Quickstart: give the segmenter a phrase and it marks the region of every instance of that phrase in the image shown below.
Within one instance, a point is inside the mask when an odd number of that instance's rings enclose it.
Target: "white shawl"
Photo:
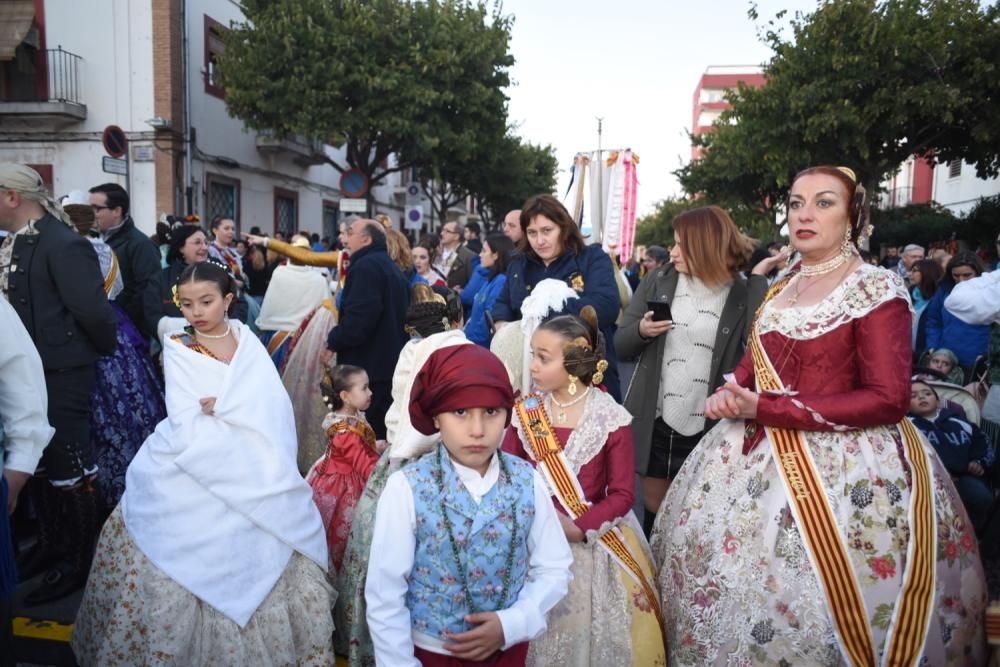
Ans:
[[[412,425],[409,414],[411,395],[415,377],[431,355],[436,351],[450,346],[472,344],[466,337],[462,330],[448,330],[425,338],[408,342],[402,350],[394,372],[391,394],[393,401],[385,417],[391,459],[411,459],[428,452],[440,439],[436,434],[428,436],[416,430]]]
[[[260,331],[296,331],[304,319],[331,294],[325,278],[312,267],[291,265],[276,267],[266,291],[256,323]]]
[[[144,554],[171,578],[243,627],[280,578],[294,550],[326,569],[328,560],[325,532],[310,489],[297,470],[295,425],[290,400],[264,347],[244,324],[233,323],[240,343],[229,366],[165,337],[163,355],[168,415],[145,442],[128,469],[121,503],[127,530]],[[199,399],[217,397],[213,417],[202,414]]]

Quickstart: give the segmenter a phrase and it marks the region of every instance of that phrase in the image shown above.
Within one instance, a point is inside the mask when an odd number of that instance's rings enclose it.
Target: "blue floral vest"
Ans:
[[[477,612],[496,611],[502,597],[507,608],[515,602],[526,577],[529,557],[527,539],[535,515],[533,469],[529,464],[513,456],[497,452],[502,456],[512,479],[507,480],[501,470],[499,480],[477,505],[457,476],[443,444],[403,470],[413,492],[416,521],[416,550],[406,601],[414,631],[444,639],[443,631],[457,633],[472,629],[464,621],[464,616],[470,613],[446,527],[441,512],[441,498],[437,478],[439,469],[443,471],[444,505],[449,517]],[[510,595],[502,596],[503,580],[510,547],[511,521],[516,521],[517,533]],[[512,506],[516,508],[512,518],[510,512]]]

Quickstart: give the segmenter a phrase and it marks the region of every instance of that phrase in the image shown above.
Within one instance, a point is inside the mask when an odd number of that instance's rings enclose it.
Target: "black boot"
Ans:
[[[44,478],[32,478],[28,481],[26,491],[37,516],[36,525],[37,529],[36,542],[31,548],[19,554],[16,561],[19,581],[24,582],[54,567],[65,553],[59,540],[62,492],[54,487]]]
[[[93,481],[86,481],[80,486],[63,492],[66,509],[66,519],[65,528],[70,541],[68,556],[46,573],[41,585],[25,597],[24,602],[25,606],[33,606],[62,598],[80,589],[85,585],[89,572],[99,523],[98,508],[98,497]]]

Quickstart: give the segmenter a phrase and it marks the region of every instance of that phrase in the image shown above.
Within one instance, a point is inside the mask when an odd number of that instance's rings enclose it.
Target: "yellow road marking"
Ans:
[[[32,619],[24,617],[14,617],[13,622],[13,632],[15,636],[27,638],[63,642],[68,643],[72,634],[73,624],[64,624],[42,619]]]

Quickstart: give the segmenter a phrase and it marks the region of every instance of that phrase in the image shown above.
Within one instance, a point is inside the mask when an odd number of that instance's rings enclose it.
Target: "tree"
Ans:
[[[941,162],[961,158],[974,162],[981,177],[1000,173],[1000,6],[981,7],[975,0],[841,0],[824,3],[814,12],[791,21],[791,40],[770,26],[762,37],[774,53],[766,67],[766,85],[757,89],[741,85],[727,97],[733,105],[717,122],[715,131],[697,139],[707,153],[675,173],[686,191],[703,193],[710,199],[731,199],[762,211],[772,211],[785,197],[794,173],[811,164],[849,165],[873,196],[880,182],[913,154]]]
[[[327,156],[328,162],[340,172],[356,167],[374,184],[389,174],[417,165],[463,158],[499,121],[501,129],[506,124],[506,88],[513,59],[509,52],[511,18],[467,0],[284,0],[251,0],[243,2],[247,21],[234,25],[225,37],[226,49],[218,64],[229,111],[254,130],[272,130],[280,136],[302,135],[346,148],[344,163]]]
[[[758,211],[739,204],[728,205],[722,201],[711,202],[701,199],[667,198],[657,203],[654,211],[638,220],[636,230],[636,245],[660,245],[665,247],[673,244],[672,220],[679,215],[693,208],[714,204],[724,209],[743,233],[756,240],[767,240],[771,238],[772,230],[776,228],[772,220]]]
[[[556,175],[558,164],[554,149],[551,145],[542,146],[526,142],[512,133],[508,133],[499,144],[488,165],[475,174],[477,181],[469,187],[479,200],[481,214],[488,228],[494,228],[508,211],[519,208],[531,195],[554,193],[556,186]]]

